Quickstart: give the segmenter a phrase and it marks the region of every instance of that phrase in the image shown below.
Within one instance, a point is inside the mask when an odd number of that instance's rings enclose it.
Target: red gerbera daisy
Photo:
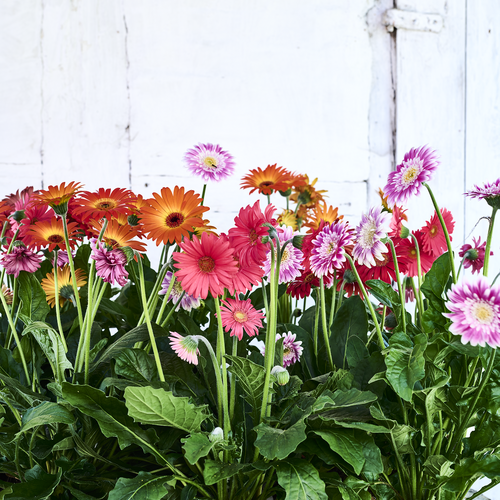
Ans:
[[[425,252],[430,253],[435,257],[439,256],[447,250],[446,238],[436,211],[429,222],[428,220],[425,226],[420,229],[423,235],[423,248]],[[454,229],[455,223],[452,214],[446,208],[442,208],[441,213],[447,229],[451,242],[452,238],[451,235]]]
[[[320,283],[320,279],[308,268],[301,271],[301,274],[293,281],[288,284],[286,292],[294,298],[297,299],[301,298],[302,299],[310,295],[312,287],[318,287]]]
[[[362,281],[364,282],[373,279],[377,279],[390,284],[396,280],[395,268],[390,247],[386,244],[387,251],[382,254],[383,259],[375,259],[375,265],[369,268],[363,265],[357,267],[358,272]]]
[[[263,328],[261,319],[265,317],[261,312],[256,310],[252,305],[250,299],[242,301],[238,299],[228,299],[222,302],[221,313],[221,320],[226,332],[231,331],[230,337],[236,335],[238,340],[242,340],[244,331],[251,337],[257,335],[259,328]]]
[[[50,221],[53,217],[53,211],[46,206],[37,206],[31,203],[25,208],[25,217],[22,221],[19,232],[19,239],[21,239],[26,246],[32,246],[33,241],[31,229],[37,224],[44,221]]]
[[[230,288],[233,282],[233,278],[237,271],[237,264],[233,257],[233,250],[227,241],[223,241],[213,234],[203,233],[200,239],[186,240],[179,245],[183,253],[173,252],[173,259],[177,262],[173,265],[179,269],[176,273],[176,277],[181,283],[182,287],[188,294],[205,299],[210,291],[213,297],[224,294],[224,288]]]
[[[397,255],[400,271],[410,277],[414,277],[418,275],[417,252],[413,238],[408,238],[401,241],[396,248]],[[421,231],[412,231],[417,240],[420,253],[421,267],[422,274],[428,273],[435,259],[434,256],[426,252],[423,248],[423,235]]]
[[[126,214],[132,213],[136,197],[130,190],[122,188],[108,189],[100,188],[97,192],[91,192],[85,191],[81,193],[78,201],[80,206],[75,208],[73,212],[76,215],[81,214],[84,220],[91,218],[98,220],[105,217],[109,219],[116,217],[121,213]]]

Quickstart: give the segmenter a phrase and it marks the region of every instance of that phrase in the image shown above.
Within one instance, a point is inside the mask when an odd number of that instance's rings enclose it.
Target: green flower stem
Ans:
[[[336,306],[336,312],[339,310],[342,304],[344,297],[345,282],[343,281],[342,281],[339,292],[339,299]]]
[[[168,323],[169,320],[173,314],[177,309],[178,306],[186,293],[184,290],[181,295],[177,301],[170,310],[167,316],[161,325],[162,328],[165,328]]]
[[[150,317],[152,317],[156,308],[157,303],[159,299],[159,291],[164,278],[166,274],[168,269],[168,265],[164,264],[158,274],[152,291],[147,301],[147,307],[149,311]],[[140,318],[137,326],[143,324],[145,319],[145,312],[143,311]],[[175,282],[174,275],[171,283],[172,287]],[[169,295],[171,290],[170,285],[169,286]],[[156,324],[159,324],[158,320]]]
[[[157,324],[161,324],[161,320],[163,316],[165,308],[169,301],[168,298],[174,286],[175,282],[175,274],[172,274],[172,277],[167,290],[165,294],[164,293],[164,298],[159,312],[156,321]]]
[[[349,261],[351,268],[354,273],[359,286],[360,286],[365,301],[368,306],[375,326],[380,347],[383,351],[386,346],[385,346],[382,334],[374,308],[369,299],[368,294],[354,264],[354,263],[350,255],[346,253],[345,255]]]
[[[324,280],[322,275],[320,281],[320,291],[321,311],[322,323],[323,337],[328,358],[329,366],[331,371],[335,371],[330,345],[329,338],[329,330],[327,321],[326,316],[326,308],[324,286]]]
[[[439,207],[432,191],[429,185],[424,182],[423,185],[427,188],[436,212],[440,221],[446,240],[451,269],[452,273],[453,281],[455,284],[457,281],[457,277],[455,269],[453,254],[450,237]]]
[[[161,382],[165,382],[165,379],[159,356],[159,354],[155,339],[148,308],[147,305],[144,278],[144,274],[142,260],[142,256],[138,253],[138,264],[140,279],[140,290],[141,294],[142,302],[146,307],[144,309],[145,315],[145,319],[155,360],[155,361],[159,376]]]
[[[57,262],[58,254],[57,248],[54,252],[54,274],[55,296],[55,306],[57,323],[59,332],[64,348],[65,352],[69,351],[68,350],[62,327],[60,314],[59,293],[58,280],[57,276],[58,272]]]
[[[231,392],[230,396],[229,417],[232,423],[234,419],[235,408],[236,396],[236,378],[234,374],[232,374],[231,381]],[[232,354],[233,358],[237,356],[238,342],[238,337],[234,335],[233,337]]]
[[[483,270],[483,275],[487,277],[489,263],[491,243],[493,231],[494,224],[497,208],[493,208],[492,211],[492,215],[491,215],[488,229],[487,240],[485,251],[485,254]]]
[[[316,289],[315,310],[314,330],[313,333],[313,346],[315,358],[317,358],[318,352],[318,336],[319,326],[320,304],[320,292],[319,288]]]
[[[397,283],[401,306],[401,320],[402,324],[403,332],[406,333],[406,324],[405,293],[402,286],[401,281],[398,262],[395,247],[393,242],[389,237],[388,242],[390,247],[394,265]],[[385,321],[385,315],[384,318]]]
[[[202,191],[200,206],[203,206],[204,204],[205,197],[207,184],[204,184]]]
[[[14,278],[13,297],[12,303],[11,306],[11,311],[14,311],[17,304],[16,305],[16,300],[18,297],[18,290],[17,292],[18,284],[18,280]],[[5,348],[9,349],[10,347],[12,336],[12,330],[9,325],[8,330],[6,336]],[[19,312],[20,312],[20,308],[19,307],[13,322],[16,328]],[[1,291],[0,289],[0,293],[2,293]]]
[[[267,196],[267,202],[269,206],[271,203],[270,195],[269,194],[265,196]]]
[[[329,323],[328,321],[329,330],[330,332],[331,326],[332,326],[335,313],[336,299],[336,288],[337,286],[336,271],[334,271],[334,276],[332,288],[332,296],[330,312]]]
[[[15,242],[20,229],[17,229],[11,241],[7,250],[6,255],[10,254],[13,247],[14,242]],[[5,268],[2,268],[1,274],[0,277],[0,285],[4,283],[5,272]],[[8,225],[4,223],[4,225],[2,231],[2,239],[4,233],[7,226]]]
[[[411,237],[414,243],[417,256],[417,270],[418,288],[418,292],[414,294],[419,304],[419,308],[422,314],[424,313],[424,309],[423,302],[421,287],[422,287],[422,276],[421,263],[420,252],[418,242],[414,234],[410,233],[410,237]]]
[[[479,387],[478,388],[470,405],[467,413],[458,430],[453,439],[451,447],[451,453],[454,452],[457,445],[461,440],[468,426],[469,421],[471,417],[475,411],[477,402],[489,379],[493,369],[496,352],[496,349],[492,349],[492,353],[489,362],[488,366],[485,372]]]
[[[262,280],[262,292],[264,305],[266,314],[266,318],[269,318],[269,305],[267,296],[266,285],[263,279]]]

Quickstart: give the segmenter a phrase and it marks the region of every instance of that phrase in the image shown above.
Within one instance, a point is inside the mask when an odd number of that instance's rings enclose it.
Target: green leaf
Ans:
[[[23,415],[22,420],[21,432],[24,432],[37,426],[47,424],[47,425],[56,423],[73,424],[75,420],[73,414],[63,406],[57,403],[46,401],[33,408],[30,409]]]
[[[285,459],[289,454],[294,452],[299,444],[308,438],[305,432],[306,426],[304,420],[300,420],[287,429],[277,429],[262,423],[254,429],[257,433],[257,438],[254,445],[259,448],[260,453],[266,458],[271,460],[276,459]]]
[[[459,465],[455,466],[455,471],[453,474],[442,487],[443,489],[455,492],[462,491],[465,483],[472,479],[477,479],[482,476],[485,476],[490,479],[500,479],[500,458],[494,455],[488,455],[480,460],[476,460],[473,458],[468,458],[461,460]]]
[[[90,495],[88,495],[66,484],[64,486],[65,490],[66,489],[71,493],[76,500],[99,500],[95,497]]]
[[[205,461],[205,465],[203,473],[204,480],[206,485],[210,485],[215,484],[220,481],[227,478],[231,477],[241,471],[250,469],[251,466],[248,464],[237,463],[231,464],[224,464],[208,459]]]
[[[135,478],[119,478],[112,491],[109,492],[108,500],[161,500],[168,493],[165,484],[172,478],[167,476],[157,477],[147,472],[141,471]]]
[[[343,369],[348,368],[347,353],[347,346],[350,337],[356,336],[362,339],[367,339],[368,323],[365,306],[363,302],[359,296],[355,295],[344,301],[336,314],[331,328],[330,345],[334,362],[337,367]]]
[[[291,459],[284,462],[280,462],[275,465],[279,485],[285,490],[286,494],[285,500],[329,500],[325,491],[325,483],[320,479],[319,474],[312,464],[304,460],[298,459]]]
[[[4,496],[5,499],[14,500],[44,500],[50,498],[55,489],[59,483],[62,475],[62,470],[59,469],[58,473],[54,475],[46,473],[39,465],[35,465],[32,469],[28,470],[25,475],[25,482],[11,485],[12,492]]]
[[[367,280],[366,285],[370,288],[369,293],[373,295],[381,303],[386,306],[394,312],[397,319],[400,315],[401,311],[401,302],[398,293],[394,290],[390,284],[380,280]]]
[[[415,345],[407,335],[402,332],[397,332],[390,338],[390,345],[386,359],[387,370],[386,375],[388,381],[392,386],[396,393],[405,400],[411,402],[413,391],[416,382],[422,379],[425,375],[425,360],[423,355],[427,344],[427,337],[423,334],[416,335],[414,339]]]
[[[160,388],[156,389],[149,387],[133,387],[129,386],[125,390],[124,396],[126,405],[130,416],[136,421],[146,424],[174,427],[189,433],[199,431],[202,423],[208,416],[206,406],[196,406],[190,403],[188,397],[175,397],[172,392],[166,391]]]
[[[22,301],[22,304],[19,313],[29,318],[33,321],[44,321],[46,316],[49,312],[50,308],[46,300],[46,295],[36,277],[31,273],[21,271],[18,278],[19,288],[19,295]]]
[[[136,349],[124,348],[117,356],[115,360],[115,373],[128,379],[136,381],[145,382],[155,381],[158,380],[158,372],[154,361],[143,349]]]
[[[360,391],[357,389],[351,389],[347,391],[337,390],[333,393],[329,391],[325,391],[322,395],[317,398],[312,410],[313,413],[318,412],[325,409],[342,408],[367,404],[377,400],[377,396],[369,391]]]
[[[193,466],[201,458],[207,456],[211,450],[214,444],[208,438],[205,434],[197,433],[193,434],[187,438],[180,440],[184,443],[183,446],[185,453],[185,457]]]

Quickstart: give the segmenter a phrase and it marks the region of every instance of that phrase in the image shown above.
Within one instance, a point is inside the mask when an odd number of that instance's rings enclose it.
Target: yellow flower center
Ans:
[[[487,302],[482,300],[477,302],[472,306],[471,311],[474,317],[479,323],[486,324],[490,324],[493,320],[495,315],[492,306]]]
[[[203,159],[203,163],[208,167],[214,169],[218,167],[217,160],[213,157],[208,156]]]
[[[96,202],[95,207],[96,208],[101,210],[105,210],[114,209],[117,205],[118,204],[114,200],[104,198],[106,199],[101,199]]]
[[[233,317],[237,322],[242,323],[246,322],[248,320],[248,316],[244,311],[238,310],[240,311],[236,311],[233,315]]]

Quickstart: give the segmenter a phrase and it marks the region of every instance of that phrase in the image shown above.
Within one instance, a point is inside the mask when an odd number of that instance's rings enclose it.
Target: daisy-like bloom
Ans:
[[[102,239],[107,246],[114,249],[118,248],[127,247],[143,252],[146,252],[146,244],[132,238],[138,237],[138,233],[136,229],[127,224],[121,225],[117,219],[111,219],[108,223]],[[90,220],[91,226],[94,230],[93,236],[97,237],[102,230],[103,224],[94,220]]]
[[[4,198],[2,202],[8,205],[11,209],[11,211],[16,210],[15,206],[19,202],[23,200],[27,201],[31,199],[33,194],[34,190],[33,186],[29,186],[25,188],[20,192],[18,189],[15,193],[12,193]]]
[[[324,201],[316,204],[313,208],[309,215],[308,219],[304,222],[304,226],[309,228],[308,233],[310,233],[314,230],[318,229],[321,223],[333,224],[338,220],[343,219],[343,215],[338,216],[338,207],[327,206]]]
[[[282,252],[281,260],[279,270],[279,283],[288,283],[298,277],[301,273],[303,257],[303,252],[297,248],[296,249],[290,241]],[[278,234],[281,250],[286,241],[293,239],[295,233],[291,227],[278,228]],[[264,275],[270,276],[271,264],[271,249],[269,249],[264,264]],[[272,239],[272,251],[276,252],[275,242]]]
[[[283,167],[277,167],[277,163],[273,165],[269,165],[263,170],[259,167],[256,169],[250,170],[250,173],[243,177],[242,180],[241,187],[250,189],[250,194],[256,191],[265,195],[270,195],[274,191],[287,191],[290,186],[289,184],[292,178],[292,174]]]
[[[198,346],[198,342],[196,338],[192,336],[183,337],[183,336],[176,332],[170,332],[170,343],[171,347],[174,351],[181,359],[195,365],[199,364],[198,363],[198,357],[199,353]]]
[[[168,301],[172,301],[174,304],[178,302],[179,298],[183,297],[182,298],[176,309],[177,312],[182,306],[182,309],[189,312],[193,309],[197,309],[201,303],[200,299],[193,296],[185,292],[182,287],[180,282],[174,278],[174,284],[171,291],[169,295],[166,299]],[[172,272],[168,271],[165,276],[162,283],[162,288],[159,293],[161,295],[165,295],[167,292],[171,282],[173,274]]]
[[[395,266],[389,246],[385,244],[387,251],[383,253],[381,259],[375,259],[375,265],[370,267],[364,266],[358,266],[357,269],[361,279],[364,282],[373,279],[377,279],[390,284],[396,280]]]
[[[380,207],[374,207],[369,210],[368,214],[363,214],[359,225],[356,229],[356,242],[353,251],[353,257],[361,265],[368,267],[372,267],[376,265],[376,260],[383,260],[383,254],[389,251],[387,246],[380,240],[386,236],[389,229],[389,222],[391,215],[386,212],[382,212]]]
[[[31,227],[31,241],[30,248],[39,248],[48,246],[48,250],[52,251],[57,247],[66,251],[66,246],[64,238],[64,229],[62,220],[60,218],[52,217],[50,221],[42,221]],[[68,235],[69,243],[71,248],[75,247],[79,238],[78,227],[76,223],[68,223]]]
[[[199,176],[205,181],[211,180],[216,181],[222,180],[233,174],[235,164],[232,156],[218,145],[200,143],[187,151],[184,157],[186,165],[192,174]]]
[[[439,164],[436,152],[425,146],[418,148],[413,148],[405,155],[401,164],[397,166],[397,170],[389,174],[387,184],[384,188],[384,192],[387,196],[387,203],[391,206],[398,204],[406,204],[410,196],[419,194],[422,183],[430,180],[432,174]]]
[[[21,271],[26,271],[30,273],[33,273],[40,268],[42,257],[34,253],[23,245],[14,246],[10,254],[5,254],[0,258],[0,263],[4,268],[6,273],[13,275],[16,279]]]
[[[481,187],[475,185],[473,189],[465,193],[466,196],[473,198],[484,199],[491,206],[498,209],[500,208],[500,178],[492,183],[486,183]]]
[[[285,368],[299,361],[303,351],[302,341],[296,341],[296,334],[292,334],[290,331],[282,336],[279,334],[276,335],[276,341],[283,337],[283,367]]]
[[[71,271],[69,266],[65,266],[65,267],[57,269],[57,274],[59,294],[59,304],[61,308],[66,301],[74,296],[74,290],[72,284]],[[41,286],[45,293],[47,301],[51,307],[55,307],[55,290],[54,269],[52,272],[47,274],[45,278],[41,282]],[[78,288],[84,286],[86,282],[84,271],[80,269],[75,269],[75,275]]]
[[[490,286],[487,279],[481,275],[477,275],[471,280],[453,284],[448,294],[448,300],[445,305],[450,312],[442,314],[451,320],[450,331],[455,334],[461,336],[462,343],[470,342],[472,346],[479,345],[483,347],[487,344],[492,347],[500,347],[500,285]]]
[[[232,280],[237,271],[237,265],[233,257],[233,250],[227,241],[223,241],[214,235],[203,232],[200,239],[186,240],[179,244],[182,252],[173,252],[173,259],[177,262],[173,265],[179,269],[176,273],[177,278],[186,292],[196,297],[207,298],[209,290],[214,297],[224,294],[224,288],[232,287]]]
[[[402,239],[408,237],[409,233],[408,229],[403,225],[403,221],[409,220],[405,212],[408,211],[399,206],[394,206],[392,212],[392,217],[390,223],[391,232],[389,234],[395,245]]]
[[[68,252],[64,250],[60,250],[57,254],[57,266],[62,268],[64,266],[69,264],[69,259]],[[54,265],[54,258],[51,259],[52,265]],[[74,260],[75,256],[73,252],[71,253]]]
[[[4,284],[3,284],[1,288],[1,292],[3,295],[7,304],[10,305],[12,304],[13,300],[13,293],[11,289],[9,288]]]
[[[301,205],[301,208],[305,208],[309,209],[315,207],[319,202],[324,202],[323,193],[327,193],[327,190],[316,190],[315,185],[318,179],[317,178],[310,182],[308,177],[306,174],[304,177],[306,182],[300,186],[295,186],[293,192],[290,196],[290,200]]]
[[[425,226],[420,229],[423,235],[423,247],[424,251],[431,254],[435,257],[439,256],[447,250],[446,238],[437,214],[436,211],[429,222],[428,220]],[[455,224],[452,214],[446,208],[442,208],[441,213],[447,229],[451,242],[452,239],[451,235],[453,232]]]
[[[110,250],[106,248],[106,245],[102,242],[96,241],[92,251],[91,258],[96,261],[96,274],[106,282],[123,286],[127,283],[128,273],[125,269],[125,265],[127,264],[127,258],[124,252],[119,248]]]
[[[287,226],[291,227],[294,231],[298,230],[298,223],[297,218],[295,214],[292,210],[286,210],[286,209],[282,211],[282,212],[277,218],[277,223],[281,226]]]
[[[472,246],[469,244],[464,244],[461,248],[459,254],[460,258],[464,258],[463,263],[463,267],[466,269],[472,267],[472,273],[479,273],[482,269],[484,265],[486,242],[481,243],[481,237],[479,237],[477,241],[473,236],[473,241],[474,245]],[[490,256],[494,253],[490,251]]]
[[[286,292],[294,298],[297,299],[301,298],[302,299],[310,295],[312,287],[318,287],[320,283],[319,279],[309,268],[301,271],[301,274],[293,281],[288,284]]]
[[[175,242],[180,243],[183,237],[189,238],[189,234],[193,229],[204,225],[202,218],[203,213],[210,209],[205,206],[200,206],[201,197],[192,190],[185,193],[183,187],[175,186],[173,193],[169,188],[162,188],[161,195],[153,192],[153,198],[146,200],[147,204],[142,207],[142,216],[141,221],[145,233],[149,233],[149,237],[156,241],[157,246],[161,243],[166,244]]]
[[[57,215],[66,215],[69,200],[77,194],[82,186],[82,184],[77,182],[70,182],[68,185],[64,182],[57,186],[49,186],[47,190],[41,190],[36,194],[34,196],[34,202],[39,205],[50,206]]]
[[[24,210],[25,215],[21,222],[19,230],[19,239],[21,239],[26,246],[31,247],[33,241],[31,229],[32,229],[39,223],[45,221],[50,221],[53,217],[53,211],[45,206],[38,206],[32,203],[29,203]]]
[[[254,308],[251,303],[250,299],[245,300],[233,299],[229,299],[222,301],[221,314],[221,320],[226,332],[231,332],[230,336],[236,336],[241,342],[244,332],[251,337],[258,335],[258,329],[263,327],[261,319],[264,318],[264,314]]]
[[[401,241],[396,248],[396,252],[400,269],[400,271],[410,277],[414,277],[418,275],[418,269],[417,252],[413,238],[409,238],[401,240]],[[435,259],[433,255],[427,252],[423,248],[423,236],[420,230],[411,232],[414,234],[417,240],[420,253],[421,267],[422,274],[428,273]]]
[[[347,224],[347,223],[340,221],[334,224],[326,225],[318,234],[312,242],[313,247],[311,252],[310,263],[311,269],[317,277],[321,277],[328,273],[332,273],[334,269],[341,269],[342,263],[346,260],[345,253],[345,247],[353,243],[353,236]]]
[[[98,220],[105,217],[109,220],[113,217],[117,217],[120,213],[128,215],[132,212],[134,208],[135,196],[133,192],[127,189],[121,188],[109,189],[99,188],[98,192],[93,192],[85,191],[81,193],[78,199],[79,206],[72,212],[76,215],[81,215],[84,220],[93,219]]]

